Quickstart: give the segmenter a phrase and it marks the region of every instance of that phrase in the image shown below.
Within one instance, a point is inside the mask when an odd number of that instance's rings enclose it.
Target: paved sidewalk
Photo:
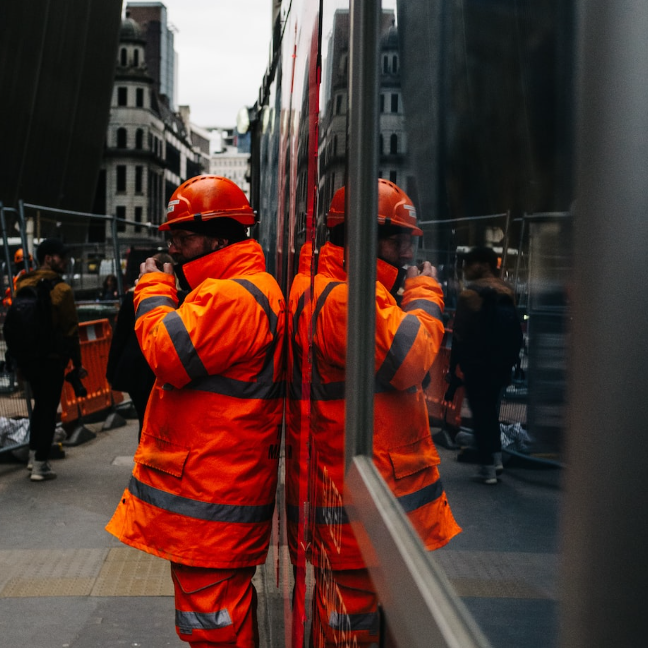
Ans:
[[[75,447],[66,448],[67,458],[51,462],[59,478],[49,482],[31,482],[24,464],[0,462],[0,648],[110,648],[137,646],[154,648],[187,646],[175,635],[173,594],[168,562],[125,546],[104,530],[128,481],[132,468],[132,459],[137,443],[137,422],[129,420],[127,426],[103,432],[100,424],[86,426],[97,433],[97,438]],[[262,646],[280,645],[269,636],[272,631],[266,612],[266,566],[257,570],[255,582],[259,596],[260,627]]]
[[[0,648],[119,648],[135,646],[156,648],[184,646],[173,630],[174,608],[168,562],[122,545],[104,530],[129,479],[137,440],[137,422],[131,421],[124,427],[101,432],[101,424],[87,426],[97,433],[97,438],[66,450],[67,458],[52,462],[59,478],[50,482],[32,483],[23,463],[0,463]],[[551,648],[557,645],[558,514],[560,503],[560,471],[508,466],[498,486],[486,486],[470,481],[476,467],[455,461],[456,453],[440,447],[442,478],[452,509],[464,532],[433,554],[495,648]],[[272,544],[267,563],[256,571],[255,582],[259,596],[259,619],[262,648],[284,648],[283,622],[289,611],[290,569],[280,571],[281,593],[277,588],[277,567],[280,554],[286,564],[286,549]]]

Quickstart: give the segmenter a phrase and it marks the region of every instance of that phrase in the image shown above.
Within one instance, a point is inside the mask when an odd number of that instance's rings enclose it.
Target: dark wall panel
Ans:
[[[29,2],[3,2],[0,11],[0,87],[3,99],[0,106],[0,198],[6,205],[13,206],[18,199],[37,204],[83,211],[91,211],[102,157],[104,139],[108,121],[121,16],[121,0],[29,0]]]

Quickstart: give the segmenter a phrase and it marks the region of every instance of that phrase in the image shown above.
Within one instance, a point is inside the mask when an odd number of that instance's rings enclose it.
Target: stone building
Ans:
[[[146,38],[141,26],[127,13],[121,25],[109,124],[106,136],[104,160],[97,204],[104,213],[116,215],[119,219],[118,234],[121,243],[129,245],[161,239],[156,227],[165,219],[166,205],[175,188],[185,180],[207,170],[207,158],[201,150],[200,133],[194,135],[182,116],[171,109],[166,96],[159,93],[157,83],[149,73],[145,59]]]

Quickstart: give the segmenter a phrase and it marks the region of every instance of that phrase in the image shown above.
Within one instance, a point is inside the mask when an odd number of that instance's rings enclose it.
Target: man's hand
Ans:
[[[172,276],[174,275],[173,264],[167,263],[162,264],[154,258],[150,257],[145,260],[140,266],[140,274],[137,280],[140,280],[144,274],[154,272],[163,272]]]
[[[88,376],[88,372],[83,366],[79,366],[78,369],[78,377],[81,379],[85,378]]]
[[[410,266],[407,270],[407,278],[411,278],[419,276],[427,276],[436,279],[437,277],[437,271],[435,267],[430,264],[432,263],[425,261],[418,266]]]

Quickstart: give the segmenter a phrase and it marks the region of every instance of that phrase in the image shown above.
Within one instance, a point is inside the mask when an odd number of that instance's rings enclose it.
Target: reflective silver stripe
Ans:
[[[349,519],[346,510],[343,506],[338,507],[316,507],[315,512],[315,520],[316,524],[324,525],[349,524]]]
[[[240,523],[255,523],[270,522],[274,508],[274,503],[253,506],[239,505],[219,504],[190,499],[158,489],[143,483],[132,476],[128,486],[129,492],[142,501],[172,513],[203,520],[215,522]]]
[[[328,383],[318,383],[314,381],[311,385],[311,400],[319,402],[323,402],[335,400],[341,400],[345,398],[345,381],[341,381]],[[374,394],[389,393],[389,392],[400,391],[403,393],[412,393],[416,392],[416,386],[411,387],[406,390],[399,390],[385,382],[380,382],[377,377],[374,383]],[[291,394],[297,394],[297,390],[292,390]]]
[[[192,634],[193,630],[210,630],[217,629],[229,626],[233,624],[232,620],[227,609],[219,610],[215,612],[205,613],[189,611],[182,611],[175,609],[175,624],[181,634]]]
[[[413,315],[406,315],[400,324],[395,334],[390,348],[376,376],[379,381],[389,383],[393,378],[405,360],[413,345],[421,325],[420,321]]]
[[[285,394],[285,382],[254,382],[243,381],[218,375],[215,375],[195,380],[188,384],[185,388],[201,391],[237,398],[246,399],[251,399],[270,400],[283,398]]]
[[[162,322],[168,332],[177,354],[187,373],[191,379],[203,378],[208,375],[207,370],[199,357],[184,323],[177,312],[174,311],[169,313],[163,318]]]
[[[440,479],[428,485],[417,491],[396,497],[397,500],[407,514],[419,508],[436,500],[441,497],[444,491],[441,480]],[[336,524],[348,524],[349,520],[346,510],[343,506],[341,507],[316,507],[315,514],[315,519],[316,523],[321,525]]]
[[[268,298],[258,287],[248,280],[240,279],[234,279],[233,281],[248,290],[265,313],[268,318],[270,326],[270,330],[273,335],[276,335],[276,331],[278,318],[271,308]]]
[[[406,312],[410,312],[415,309],[422,310],[439,321],[442,321],[442,314],[440,306],[436,303],[432,301],[424,299],[417,299],[407,304],[403,309]]]
[[[177,307],[175,302],[171,298],[162,296],[154,296],[142,300],[138,306],[136,315],[136,319],[156,308],[160,306],[166,306],[174,309]]]
[[[405,495],[396,498],[401,505],[406,513],[411,512],[419,508],[436,500],[441,497],[444,491],[442,483],[440,479],[415,492]]]
[[[292,345],[293,353],[293,368],[290,387],[290,394],[292,399],[296,400],[301,399],[303,375],[302,374],[299,349],[299,345],[296,341],[296,332],[298,327],[298,323],[305,306],[306,293],[304,292],[299,298],[295,312],[293,316],[293,328],[292,339],[288,342]]]
[[[292,523],[299,523],[299,517],[300,507],[296,505],[286,503],[286,516],[288,521]]]
[[[311,387],[311,395],[314,401],[322,401],[341,400],[345,398],[345,381],[334,382],[322,384],[321,382],[313,380]]]
[[[332,629],[351,631],[369,631],[369,634],[376,635],[379,630],[379,617],[378,612],[358,614],[341,614],[334,610],[329,617],[329,625]]]
[[[247,290],[254,298],[257,303],[264,311],[268,320],[269,331],[272,336],[273,340],[267,349],[264,364],[258,376],[258,382],[272,383],[274,372],[274,355],[278,342],[277,335],[278,317],[272,309],[268,298],[258,287],[248,280],[242,279],[234,279],[233,281]]]

